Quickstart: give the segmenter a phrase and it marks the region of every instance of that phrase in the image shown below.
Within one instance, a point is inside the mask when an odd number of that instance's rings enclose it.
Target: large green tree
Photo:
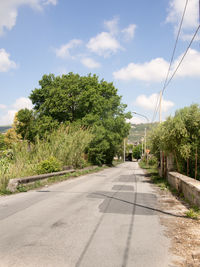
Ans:
[[[77,74],[69,73],[68,75],[56,76],[52,74],[43,76],[42,80],[39,81],[40,88],[33,90],[30,97],[34,106],[34,112],[27,123],[27,129],[24,126],[27,137],[28,135],[26,130],[30,127],[33,131],[32,124],[34,120],[34,131],[41,136],[44,132],[56,127],[62,123],[75,123],[85,127],[91,127],[94,135],[94,137],[87,150],[89,158],[92,162],[97,164],[108,163],[108,164],[112,163],[113,158],[116,153],[119,146],[124,138],[128,135],[129,129],[129,124],[126,123],[126,118],[130,118],[130,114],[125,112],[126,105],[121,103],[121,97],[117,95],[117,90],[112,83],[109,83],[103,80],[100,81],[96,75],[81,76]]]

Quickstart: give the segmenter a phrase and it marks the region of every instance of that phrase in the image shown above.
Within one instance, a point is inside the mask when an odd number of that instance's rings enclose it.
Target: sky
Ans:
[[[0,0],[0,125],[12,125],[14,114],[21,108],[32,108],[32,104],[28,97],[35,88],[39,88],[38,82],[44,74],[54,73],[56,75],[66,74],[70,72],[79,73],[80,75],[97,74],[99,78],[113,83],[118,90],[118,94],[122,96],[122,102],[127,104],[127,111],[136,112],[131,120],[132,123],[141,123],[146,121],[141,115],[147,116],[150,122],[152,120],[159,92],[163,87],[177,34],[178,28],[185,4],[185,0],[100,0]],[[195,103],[200,103],[200,37],[198,34],[183,62],[169,85],[164,92],[162,104],[162,119],[174,114],[176,110]],[[185,15],[181,32],[169,77],[171,76],[187,47],[199,23],[199,13],[198,0],[189,0]]]

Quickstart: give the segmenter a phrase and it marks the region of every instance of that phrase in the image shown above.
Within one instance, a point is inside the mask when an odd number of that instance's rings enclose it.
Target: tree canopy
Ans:
[[[194,173],[195,157],[196,151],[200,152],[200,108],[198,104],[194,104],[184,108],[177,111],[176,112],[174,117],[170,117],[164,122],[154,129],[151,135],[151,149],[155,155],[159,156],[160,151],[164,151],[166,153],[170,153],[174,155],[180,168],[183,173],[186,173],[186,162],[190,159],[190,175],[194,178]]]
[[[81,76],[79,74],[69,73],[69,74],[56,77],[54,74],[44,75],[39,82],[40,87],[33,90],[30,97],[34,106],[33,112],[25,109],[18,112],[18,117],[17,132],[21,134],[23,138],[33,142],[35,135],[43,136],[45,132],[56,128],[61,124],[67,124],[71,123],[80,124],[81,127],[91,127],[93,132],[94,137],[87,149],[87,152],[91,161],[96,164],[111,163],[119,145],[128,134],[130,126],[126,122],[126,118],[130,118],[130,113],[125,113],[126,105],[121,103],[121,97],[117,95],[117,90],[114,85],[103,80],[100,81],[96,75]]]

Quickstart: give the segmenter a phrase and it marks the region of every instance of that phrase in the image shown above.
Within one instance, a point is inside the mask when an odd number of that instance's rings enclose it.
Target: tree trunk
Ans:
[[[189,176],[189,157],[187,160],[187,176]]]
[[[195,160],[195,179],[197,179],[197,168],[198,160],[197,149],[196,147]]]
[[[175,160],[176,158],[177,171],[179,172],[180,171],[179,168],[178,159],[177,158],[176,151],[174,149]]]

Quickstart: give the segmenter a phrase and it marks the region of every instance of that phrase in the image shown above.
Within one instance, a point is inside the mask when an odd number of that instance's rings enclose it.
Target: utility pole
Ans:
[[[146,129],[145,127],[145,131],[144,144],[144,156],[146,153]],[[136,114],[143,117],[147,120],[147,123],[149,123],[149,119],[144,115],[141,114],[134,111],[134,112],[131,113]],[[143,145],[143,144],[142,143],[142,145]]]
[[[143,136],[141,140],[142,142],[142,157],[143,155],[143,140],[144,142]]]

